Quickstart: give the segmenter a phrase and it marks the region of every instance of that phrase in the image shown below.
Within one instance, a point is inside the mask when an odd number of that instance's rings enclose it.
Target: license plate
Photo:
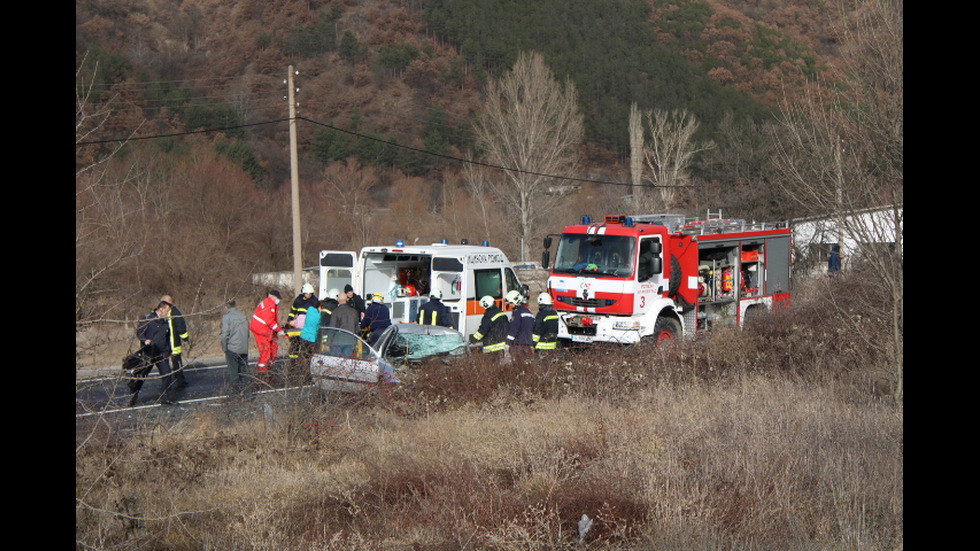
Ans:
[[[592,341],[592,337],[583,335],[572,335],[572,339],[570,339],[574,342],[590,342]]]

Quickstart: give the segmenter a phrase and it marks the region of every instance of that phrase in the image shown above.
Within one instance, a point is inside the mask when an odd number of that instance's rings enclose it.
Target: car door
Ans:
[[[310,364],[311,375],[314,382],[321,390],[351,392],[360,391],[378,383],[380,378],[390,377],[392,373],[390,366],[381,360],[380,355],[363,340],[352,333],[338,328],[327,327],[321,329]]]

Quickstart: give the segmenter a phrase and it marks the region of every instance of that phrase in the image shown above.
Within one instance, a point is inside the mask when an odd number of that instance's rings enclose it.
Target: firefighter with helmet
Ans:
[[[442,302],[442,292],[436,288],[429,295],[429,301],[424,304],[419,308],[418,323],[424,325],[437,325],[447,327],[452,327],[452,320],[447,308]]]
[[[504,352],[506,345],[510,324],[505,312],[496,306],[494,298],[488,295],[480,298],[480,304],[485,310],[479,329],[470,338],[471,342],[483,342],[483,353],[489,353]]]
[[[510,322],[507,340],[511,355],[517,360],[522,361],[530,358],[533,353],[534,342],[533,337],[533,331],[535,323],[535,316],[526,305],[526,298],[516,290],[510,290],[504,299],[515,307]]]
[[[390,313],[389,308],[383,303],[384,295],[380,293],[374,293],[371,304],[368,306],[360,323],[362,333],[369,332],[369,344],[373,346],[381,335],[384,330],[391,325]]]
[[[536,317],[533,332],[532,339],[535,344],[535,349],[539,354],[551,352],[555,350],[557,346],[557,336],[559,327],[558,315],[556,311],[553,307],[553,301],[551,296],[548,292],[543,292],[538,295],[537,301],[539,306],[539,311]]]
[[[288,314],[285,326],[287,329],[291,328],[294,330],[289,332],[289,358],[294,362],[298,361],[301,355],[299,350],[303,347],[299,335],[305,323],[305,319],[309,308],[313,308],[319,305],[319,299],[315,296],[313,287],[310,283],[306,283],[302,286],[300,294],[295,299]]]
[[[320,308],[320,322],[319,324],[321,328],[330,326],[330,320],[333,312],[339,304],[339,300],[340,291],[335,288],[331,288],[327,293],[325,298]]]

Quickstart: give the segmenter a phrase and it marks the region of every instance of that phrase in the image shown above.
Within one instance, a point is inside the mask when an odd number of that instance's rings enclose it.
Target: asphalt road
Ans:
[[[161,404],[160,400],[164,383],[155,369],[151,372],[139,393],[136,404],[132,407],[126,407],[132,395],[127,385],[127,380],[120,371],[116,372],[106,371],[103,375],[82,379],[76,379],[76,417],[82,417],[131,411],[150,408],[175,406]],[[227,400],[230,378],[223,358],[192,362],[183,369],[189,386],[177,392],[178,407]],[[284,371],[285,361],[280,360],[272,367],[274,376],[271,381],[255,381],[253,393],[257,396],[267,393],[304,386],[303,376],[291,376]],[[255,363],[249,365],[254,375]]]

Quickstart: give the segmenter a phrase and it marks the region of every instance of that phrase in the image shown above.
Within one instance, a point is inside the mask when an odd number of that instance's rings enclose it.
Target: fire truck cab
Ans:
[[[768,308],[790,301],[790,281],[791,231],[786,223],[747,224],[744,220],[720,218],[720,212],[718,217],[706,220],[688,220],[683,215],[663,214],[628,216],[611,214],[598,223],[585,216],[581,224],[566,227],[562,232],[547,285],[560,319],[559,338],[575,342],[604,342],[635,343],[650,336],[659,341],[684,335],[688,337],[717,324],[741,324],[758,308]],[[542,261],[547,268],[551,239],[547,237]]]
[[[323,297],[331,287],[342,291],[348,283],[368,301],[375,292],[384,295],[384,303],[390,310],[393,323],[416,323],[420,306],[428,301],[432,290],[442,291],[442,301],[448,309],[453,320],[453,327],[467,338],[478,330],[484,311],[478,299],[488,295],[494,298],[497,305],[509,315],[514,308],[503,299],[509,290],[517,290],[527,295],[527,287],[520,283],[509,260],[501,250],[490,246],[435,244],[427,246],[406,246],[401,241],[392,246],[371,246],[362,248],[359,255],[352,251],[321,251],[319,257],[319,296]]]

